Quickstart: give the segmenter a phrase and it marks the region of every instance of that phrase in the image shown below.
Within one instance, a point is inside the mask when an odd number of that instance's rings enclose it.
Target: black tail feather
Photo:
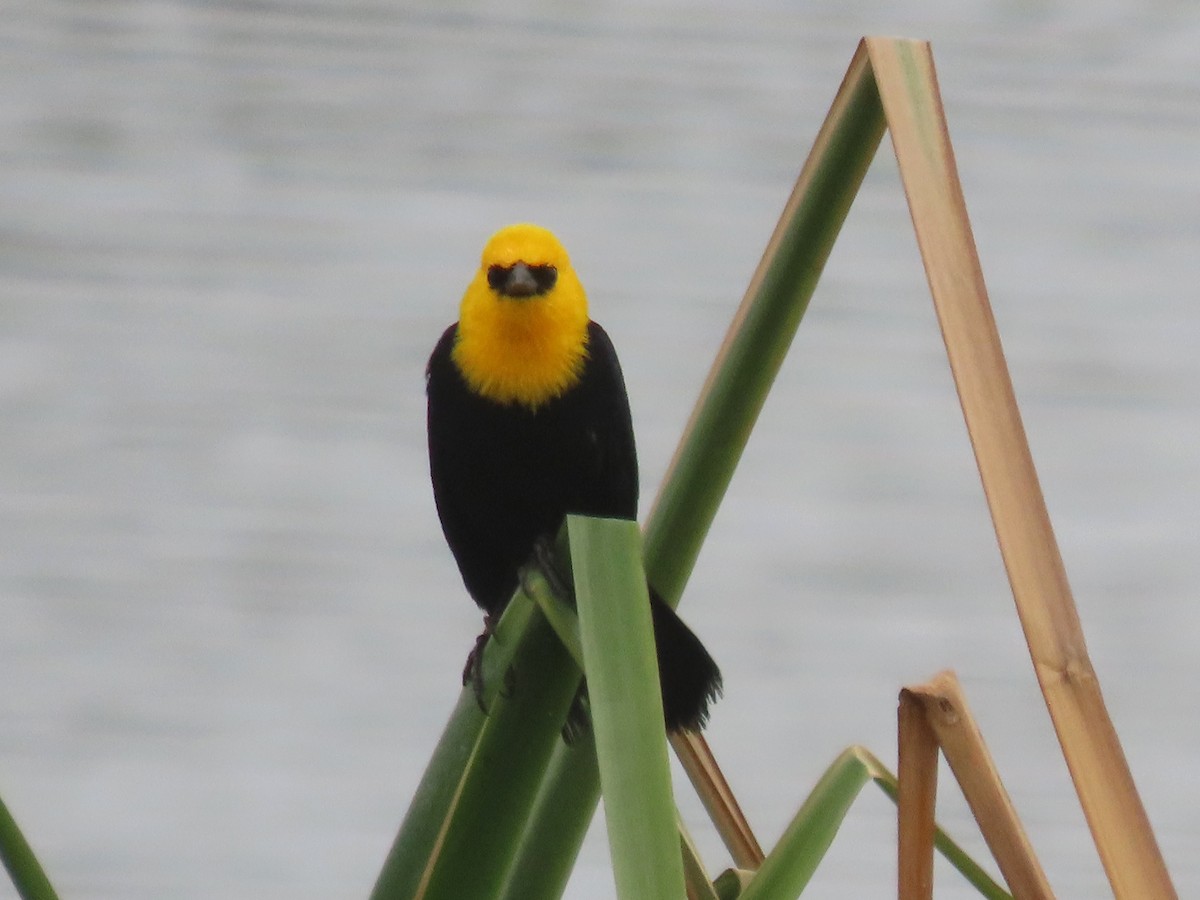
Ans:
[[[668,731],[700,731],[709,717],[709,705],[721,695],[722,677],[718,667],[701,642],[668,604],[651,587],[650,594],[652,616],[656,642],[665,722]]]

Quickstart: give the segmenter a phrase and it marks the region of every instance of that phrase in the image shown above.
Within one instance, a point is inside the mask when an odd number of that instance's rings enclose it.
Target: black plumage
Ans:
[[[594,322],[588,322],[586,358],[579,379],[563,393],[533,408],[517,402],[503,403],[483,396],[470,388],[451,355],[459,326],[447,328],[433,351],[427,370],[429,459],[435,499],[442,527],[471,597],[491,617],[501,613],[518,586],[519,568],[530,560],[537,539],[555,537],[567,513],[636,519],[638,499],[638,472],[630,409],[617,355],[605,331]],[[720,671],[697,638],[651,587],[651,598],[666,723],[669,730],[699,729],[707,718],[709,702],[720,692]]]

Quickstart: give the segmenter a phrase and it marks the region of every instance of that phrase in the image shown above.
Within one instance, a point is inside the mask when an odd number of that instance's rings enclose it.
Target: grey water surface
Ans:
[[[441,539],[429,491],[424,449],[423,366],[494,228],[535,219],[560,233],[623,360],[637,425],[647,509],[708,367],[861,34],[904,34],[932,40],[969,208],[1027,430],[1105,695],[1182,897],[1199,893],[1200,590],[1200,6],[1184,2],[785,3],[280,3],[6,1],[0,11],[0,790],[66,898],[353,898],[366,896],[456,695],[462,661],[480,624]],[[696,568],[682,610],[724,667],[727,689],[708,736],[764,845],[771,845],[833,756],[858,741],[893,763],[896,691],[945,667],[956,668],[1059,897],[1094,898],[1108,891],[1029,665],[949,376],[890,149],[885,139]],[[859,802],[806,897],[884,897],[894,895],[894,810],[871,791]],[[576,900],[614,895],[599,816],[567,895]],[[943,818],[973,851],[986,853],[950,780],[942,782]],[[727,860],[696,802],[680,791],[688,822],[714,872]],[[939,897],[972,895],[939,863]]]

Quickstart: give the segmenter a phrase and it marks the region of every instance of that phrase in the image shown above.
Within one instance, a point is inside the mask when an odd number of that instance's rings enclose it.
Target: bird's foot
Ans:
[[[494,631],[494,619],[489,613],[484,615],[484,629],[477,637],[474,645],[468,655],[462,675],[462,682],[464,686],[472,684],[479,708],[486,714],[488,710],[484,702],[484,690],[483,657],[485,648]],[[508,679],[506,674],[506,685]]]

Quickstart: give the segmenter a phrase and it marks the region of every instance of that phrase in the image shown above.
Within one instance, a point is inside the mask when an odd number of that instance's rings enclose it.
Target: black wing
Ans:
[[[576,390],[562,399],[564,405],[572,404],[579,409],[578,418],[586,444],[579,449],[578,461],[587,470],[578,472],[575,481],[579,491],[566,505],[563,512],[636,519],[639,489],[637,456],[629,402],[617,354],[607,334],[601,326],[593,322],[589,324],[588,362],[583,380]],[[574,418],[568,412],[563,418]]]

